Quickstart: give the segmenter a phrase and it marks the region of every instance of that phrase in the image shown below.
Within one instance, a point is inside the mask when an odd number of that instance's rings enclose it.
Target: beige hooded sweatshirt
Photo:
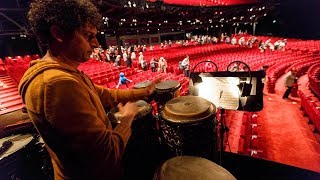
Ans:
[[[28,111],[30,118],[45,142],[48,151],[51,157],[54,170],[55,179],[92,179],[96,180],[103,179],[121,179],[121,159],[125,148],[131,133],[131,128],[122,122],[113,129],[105,111],[115,106],[120,102],[124,103],[146,98],[148,93],[145,89],[133,90],[114,90],[108,89],[95,85],[89,77],[82,72],[66,64],[49,59],[33,61],[21,80],[19,86],[19,90]]]

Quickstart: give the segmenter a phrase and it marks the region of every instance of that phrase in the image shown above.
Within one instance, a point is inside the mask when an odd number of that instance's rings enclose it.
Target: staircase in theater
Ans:
[[[2,75],[0,75],[0,115],[15,111],[20,109],[24,107],[24,105],[22,102],[21,96],[18,94],[18,90],[17,83],[9,77],[6,73],[2,73]]]

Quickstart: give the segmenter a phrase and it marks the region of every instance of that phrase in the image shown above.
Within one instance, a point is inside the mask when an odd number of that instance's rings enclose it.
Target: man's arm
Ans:
[[[124,104],[129,101],[146,100],[148,99],[148,97],[153,91],[151,87],[142,89],[132,89],[128,90],[112,89],[108,89],[101,86],[95,85],[95,87],[102,103],[105,108],[117,107],[115,106],[120,102]]]
[[[79,83],[73,80],[59,80],[46,85],[44,92],[45,105],[44,110],[46,118],[50,124],[63,139],[67,148],[65,151],[69,152],[77,157],[86,156],[85,159],[99,162],[103,164],[118,166],[126,145],[131,134],[130,124],[120,123],[114,130],[107,124],[104,123],[105,119],[99,118],[104,116],[98,113],[105,113],[102,106],[100,109],[99,100],[93,102],[86,89]]]

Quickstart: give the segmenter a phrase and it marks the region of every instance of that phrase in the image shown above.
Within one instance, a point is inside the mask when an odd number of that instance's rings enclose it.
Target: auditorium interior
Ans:
[[[172,164],[172,173],[180,173],[173,168],[182,165],[173,158],[186,157],[200,157],[205,159],[184,159],[182,164],[191,169],[187,174],[196,173],[189,177],[180,175],[180,179],[190,179],[206,174],[208,179],[213,179],[219,173],[225,173],[237,179],[320,179],[320,24],[316,20],[320,15],[318,0],[303,1],[295,0],[92,0],[102,15],[102,24],[96,36],[101,46],[94,49],[88,61],[81,64],[78,69],[85,73],[97,85],[112,89],[127,89],[142,88],[155,82],[155,95],[146,102],[140,104],[145,112],[138,118],[132,128],[133,133],[128,145],[125,165],[127,179],[166,179],[162,169],[166,163],[169,172]],[[38,40],[28,24],[27,14],[31,0],[1,0],[0,7],[0,179],[37,179],[41,180],[54,179],[52,164],[44,142],[31,121],[26,108],[18,91],[19,82],[33,60],[40,60],[45,55],[47,44]],[[283,96],[287,88],[284,83],[291,70],[295,70],[295,80],[288,98]],[[119,73],[123,73],[130,81],[124,85],[119,82]],[[116,113],[106,112],[110,120],[116,119]],[[214,164],[207,167],[206,163]]]

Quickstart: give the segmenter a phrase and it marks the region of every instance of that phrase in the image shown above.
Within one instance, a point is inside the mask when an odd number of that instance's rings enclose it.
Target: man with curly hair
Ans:
[[[95,85],[89,77],[77,69],[80,64],[88,60],[94,48],[99,46],[96,36],[99,25],[102,18],[95,6],[89,0],[36,0],[31,3],[28,15],[28,19],[33,30],[40,40],[48,44],[47,54],[41,59],[31,62],[30,67],[26,72],[19,85],[19,90],[27,109],[29,116],[45,143],[52,160],[54,171],[54,179],[61,179],[120,179],[122,175],[121,160],[131,133],[131,124],[138,111],[136,104],[132,102],[141,99],[146,99],[154,90],[154,85],[138,90],[112,90]],[[122,116],[121,123],[114,128],[106,115],[106,111],[117,106]]]

